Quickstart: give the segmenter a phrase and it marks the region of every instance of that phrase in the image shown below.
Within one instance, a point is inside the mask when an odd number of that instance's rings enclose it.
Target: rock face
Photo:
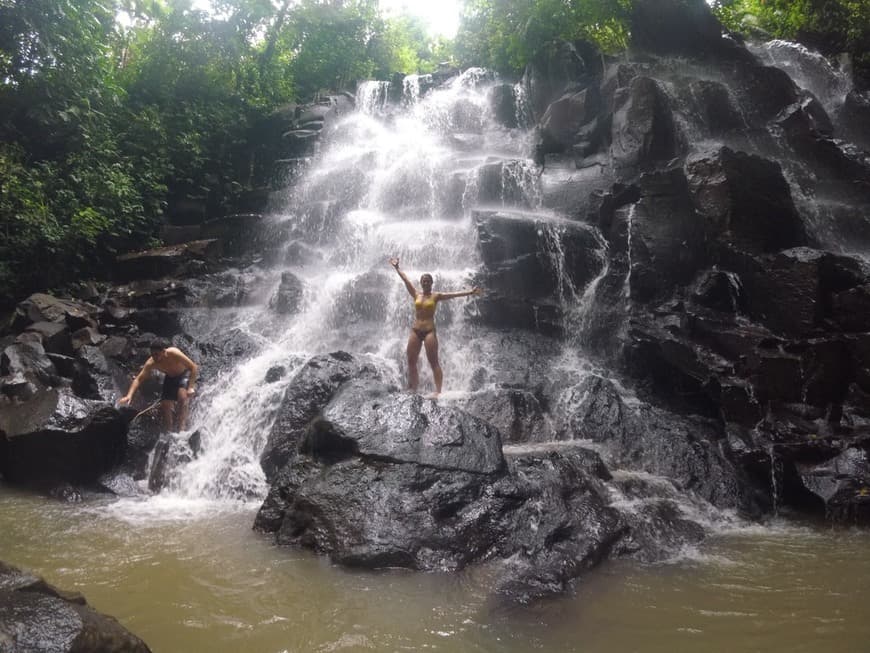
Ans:
[[[402,567],[425,570],[456,570],[489,560],[495,570],[492,591],[510,600],[524,602],[564,590],[570,581],[608,557],[627,555],[649,560],[661,558],[671,547],[700,540],[704,531],[674,509],[669,496],[650,500],[643,513],[624,511],[611,504],[612,493],[624,491],[608,486],[614,479],[597,453],[577,446],[563,451],[536,450],[503,452],[501,433],[491,424],[456,407],[401,392],[350,354],[335,354],[310,360],[290,385],[279,416],[288,413],[270,437],[270,454],[263,460],[272,486],[255,522],[255,529],[275,534],[278,543],[303,546],[325,554],[341,564],[371,568]],[[686,490],[703,489],[717,505],[736,507],[739,500],[723,478],[712,477],[703,452],[692,453],[693,442],[701,439],[689,429],[673,444],[674,476],[682,474]],[[609,437],[631,439],[634,425],[617,393],[610,403],[625,414]],[[490,412],[499,395],[485,392],[468,404],[484,414]],[[629,458],[641,459],[646,445],[636,441]],[[660,425],[657,437],[674,424]],[[615,393],[613,387],[603,383],[601,390]],[[609,438],[595,430],[601,441]]]
[[[0,414],[0,436],[3,440],[5,453],[0,471],[9,482],[24,484],[68,482],[78,484],[91,483],[123,459],[126,443],[126,422],[117,410],[108,404],[81,399],[65,388],[43,392],[30,401],[6,406]]]
[[[566,304],[575,294],[595,277],[602,268],[601,243],[594,231],[585,225],[564,221],[548,221],[536,216],[510,212],[474,211],[484,269],[480,277],[481,285],[487,288],[486,294],[478,301],[482,321],[489,324],[522,328],[555,335],[561,332]]]
[[[261,464],[269,482],[273,481],[279,471],[296,455],[307,426],[319,413],[322,408],[346,382],[352,379],[371,379],[380,381],[385,378],[385,371],[371,360],[357,358],[345,352],[335,352],[310,359],[295,376],[285,394],[261,457]]]
[[[145,643],[123,627],[113,618],[94,611],[80,594],[64,592],[53,587],[40,578],[0,561],[0,650],[12,653],[20,651],[50,651],[60,653],[149,653],[150,649]]]
[[[348,381],[330,397],[321,393],[322,409],[303,429],[298,451],[279,472],[256,521],[257,529],[276,533],[278,543],[301,545],[327,554],[338,563],[367,567],[399,566],[417,569],[457,569],[492,557],[512,559],[500,576],[498,590],[521,602],[564,588],[564,584],[607,554],[628,528],[615,510],[609,508],[597,475],[607,473],[593,452],[580,451],[567,455],[529,456],[506,461],[502,454],[500,435],[491,425],[469,415],[375,381]]]

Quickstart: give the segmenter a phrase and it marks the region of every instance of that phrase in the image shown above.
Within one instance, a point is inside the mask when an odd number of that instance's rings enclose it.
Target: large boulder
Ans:
[[[100,476],[122,460],[126,444],[127,423],[112,405],[79,398],[66,388],[42,391],[30,401],[6,404],[0,413],[0,438],[4,441],[6,454],[1,473],[8,482],[23,484],[52,484],[66,482],[77,484],[89,484],[95,482]]]
[[[487,292],[478,302],[482,321],[498,327],[516,327],[553,333],[561,331],[563,314],[566,304],[582,294],[585,287],[600,271],[603,265],[603,244],[595,230],[584,224],[556,219],[548,219],[532,214],[480,210],[473,213],[483,260],[480,282]]]
[[[89,326],[95,326],[99,308],[89,303],[76,300],[59,298],[45,293],[35,293],[17,305],[9,328],[18,333],[31,325],[38,323],[49,323],[64,324],[72,331]]]
[[[575,400],[566,405],[570,408],[567,423],[573,437],[591,439],[606,446],[611,459],[622,468],[650,473],[667,478],[679,491],[693,494],[720,508],[736,509],[748,516],[759,516],[770,504],[765,488],[761,488],[723,452],[721,427],[715,420],[694,416],[683,416],[643,402],[629,409],[611,381],[592,375],[572,391]]]
[[[40,389],[61,385],[60,374],[51,359],[46,353],[39,341],[26,340],[7,346],[0,355],[0,385],[4,394],[20,399],[26,399],[32,396]]]
[[[353,379],[379,379],[388,378],[379,364],[369,357],[357,357],[341,351],[314,357],[307,362],[290,381],[278,410],[276,418],[261,456],[261,465],[268,481],[272,482],[284,466],[296,456],[306,428],[344,384]]]
[[[465,411],[484,420],[497,428],[506,442],[538,442],[551,441],[555,435],[545,408],[546,400],[538,394],[519,387],[501,386],[484,389],[469,395],[461,404]]]
[[[0,650],[10,653],[48,651],[56,653],[149,653],[150,649],[145,643],[122,626],[113,618],[97,612],[88,606],[82,595],[62,591],[50,585],[41,578],[0,561]]]
[[[582,126],[593,120],[600,110],[601,102],[600,94],[596,86],[591,86],[582,90],[567,93],[549,105],[541,120],[540,128],[541,130],[542,146],[547,153],[555,153],[569,150],[574,144]]]
[[[637,0],[632,4],[631,27],[631,45],[638,50],[659,54],[702,57],[722,52],[722,27],[704,0]]]
[[[476,201],[482,204],[491,204],[524,208],[531,208],[535,200],[537,188],[537,173],[529,164],[528,160],[491,160],[478,168],[476,185],[477,195]]]
[[[281,276],[281,280],[277,289],[270,301],[270,307],[278,313],[284,315],[289,314],[293,314],[299,311],[304,295],[304,283],[297,276],[290,272],[284,272]]]
[[[697,153],[690,156],[684,167],[692,202],[704,225],[704,231],[710,241],[720,241],[748,252],[767,253],[806,244],[807,239],[800,216],[795,207],[788,184],[778,163],[752,155],[722,147],[717,150]]]
[[[848,524],[870,525],[870,465],[867,448],[869,443],[864,442],[863,447],[848,447],[832,458],[821,463],[813,463],[797,464],[797,470],[802,484],[807,491],[819,499],[821,511],[825,516],[833,521]]]
[[[300,451],[318,458],[344,458],[355,456],[399,463],[405,462],[447,470],[454,470],[493,475],[504,467],[500,435],[492,426],[465,413],[442,408],[432,401],[425,401],[418,395],[397,393],[394,387],[363,380],[349,383],[332,399],[319,418],[310,425],[301,444]]]
[[[326,554],[341,564],[373,568],[396,566],[427,570],[461,569],[470,564],[495,558],[506,562],[498,565],[494,591],[521,602],[563,590],[569,581],[607,557],[627,529],[618,512],[610,508],[601,478],[608,475],[596,453],[580,450],[563,454],[531,454],[504,461],[498,433],[493,427],[461,411],[375,383],[364,381],[349,384],[324,408],[322,417],[306,428],[302,451],[278,476],[258,516],[255,528],[276,534],[278,543],[300,545]]]
[[[599,75],[601,55],[593,45],[578,41],[573,42],[557,41],[549,48],[544,48],[538,57],[527,65],[520,83],[525,92],[533,119],[537,119],[543,114],[550,103],[580,81]]]
[[[623,214],[626,221],[627,243],[630,267],[628,278],[631,298],[640,303],[670,295],[676,287],[689,284],[705,261],[705,246],[703,224],[694,210],[689,197],[686,179],[681,169],[674,168],[670,170],[643,174],[638,183],[641,193],[640,201]]]

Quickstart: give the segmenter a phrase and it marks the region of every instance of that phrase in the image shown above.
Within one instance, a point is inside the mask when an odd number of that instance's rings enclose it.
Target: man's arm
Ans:
[[[190,373],[190,376],[187,389],[189,394],[195,393],[195,387],[198,376],[198,365],[194,362],[180,350],[176,348],[172,348],[173,354],[186,366]]]
[[[484,292],[480,287],[475,287],[469,290],[450,292],[441,292],[437,293],[437,300],[444,300],[475,295],[479,296]]]
[[[127,394],[119,400],[119,404],[128,404],[131,402],[134,395],[143,380],[151,373],[153,362],[152,358],[149,358],[137,376],[133,380]]]

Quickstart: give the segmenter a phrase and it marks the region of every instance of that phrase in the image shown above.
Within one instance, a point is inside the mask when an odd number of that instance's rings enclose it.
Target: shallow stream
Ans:
[[[458,574],[349,571],[302,550],[280,547],[250,529],[256,506],[229,509],[225,503],[162,501],[65,504],[3,489],[0,495],[0,559],[37,572],[62,589],[80,591],[96,609],[111,614],[147,642],[155,653],[417,651],[517,653],[536,650],[587,653],[675,652],[860,653],[870,649],[870,533],[773,524],[734,529],[711,538],[697,550],[686,551],[670,562],[652,565],[623,562],[609,563],[582,579],[570,594],[528,607],[505,606],[488,594],[485,569]]]

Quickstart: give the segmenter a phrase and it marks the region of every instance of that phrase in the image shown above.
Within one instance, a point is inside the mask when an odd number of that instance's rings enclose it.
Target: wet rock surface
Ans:
[[[5,454],[1,471],[5,479],[13,483],[49,485],[60,482],[84,484],[90,483],[123,459],[126,442],[126,423],[119,412],[109,404],[79,398],[66,388],[43,392],[29,401],[13,403],[4,407],[0,419]]]
[[[513,600],[526,601],[564,589],[567,582],[606,557],[629,528],[617,512],[610,507],[600,477],[608,474],[595,453],[587,451],[503,457],[499,432],[490,425],[460,410],[371,381],[347,381],[334,395],[321,394],[319,415],[304,427],[298,451],[278,472],[254,527],[275,534],[279,543],[300,545],[324,553],[342,564],[372,568],[396,566],[427,570],[457,569],[493,558],[503,561],[496,590]]]
[[[288,414],[283,427],[273,431],[269,465],[270,491],[256,518],[255,529],[275,534],[277,543],[299,545],[328,555],[337,563],[368,568],[403,567],[425,570],[458,570],[472,564],[489,564],[495,571],[494,592],[512,601],[525,602],[565,590],[570,581],[611,556],[629,556],[644,560],[659,560],[677,547],[703,539],[704,529],[683,514],[676,502],[682,492],[695,494],[720,506],[751,510],[735,480],[740,475],[727,461],[706,447],[710,433],[698,432],[699,421],[687,421],[679,434],[664,413],[639,436],[640,425],[652,422],[651,406],[641,415],[626,407],[615,388],[603,379],[591,379],[577,391],[577,424],[589,427],[601,444],[617,439],[627,458],[613,463],[657,472],[675,477],[671,494],[650,500],[641,511],[614,503],[614,494],[624,494],[597,452],[576,445],[559,451],[520,447],[503,450],[501,433],[492,425],[452,404],[405,393],[377,378],[358,379],[359,360],[345,353],[312,359],[289,385],[281,412]],[[534,407],[513,433],[526,443],[541,424],[544,408],[529,396],[517,395],[517,406]],[[481,392],[466,405],[488,413],[505,390]],[[648,450],[652,443],[670,438],[660,455]]]
[[[12,652],[50,651],[60,653],[147,653],[151,650],[145,643],[122,626],[113,618],[95,611],[87,605],[84,597],[76,593],[64,592],[46,583],[44,579],[0,561],[0,650]]]

